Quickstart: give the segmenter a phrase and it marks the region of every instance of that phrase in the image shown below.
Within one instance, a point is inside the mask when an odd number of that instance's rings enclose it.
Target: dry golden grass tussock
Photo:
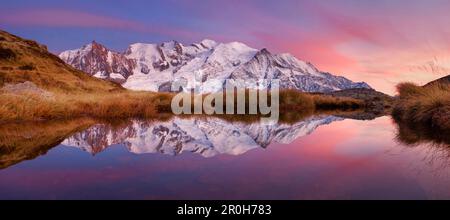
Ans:
[[[172,95],[163,93],[137,92],[127,92],[105,93],[98,93],[94,94],[90,93],[71,95],[57,94],[51,99],[46,99],[34,94],[20,94],[20,95],[5,93],[0,94],[0,121],[18,121],[41,120],[72,118],[82,117],[103,118],[149,118],[156,117],[165,110],[170,109],[170,102]]]
[[[431,128],[442,129],[450,129],[450,84],[441,84],[439,83],[428,86],[422,87],[409,83],[400,83],[397,87],[399,94],[399,98],[394,107],[393,112],[393,117],[404,122],[424,124]]]

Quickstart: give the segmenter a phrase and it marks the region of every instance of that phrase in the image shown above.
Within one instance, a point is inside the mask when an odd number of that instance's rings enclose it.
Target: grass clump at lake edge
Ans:
[[[5,92],[0,95],[0,121],[23,121],[42,120],[59,119],[83,117],[102,118],[126,118],[139,117],[146,118],[157,117],[161,110],[167,109],[170,104],[172,94],[161,93],[139,92],[123,91],[125,92],[99,93],[71,94],[56,94],[50,98],[44,98],[38,95],[29,93],[21,94],[12,94]]]
[[[392,112],[392,115],[395,120],[411,124],[420,124],[421,126],[425,126],[432,129],[449,130],[450,128],[450,84],[438,83],[422,87],[411,83],[402,83],[397,86],[397,89],[399,95]]]

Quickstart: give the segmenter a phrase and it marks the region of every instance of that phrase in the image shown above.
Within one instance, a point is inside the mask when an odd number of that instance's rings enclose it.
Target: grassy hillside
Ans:
[[[107,92],[124,89],[120,86],[113,83],[91,77],[88,75],[69,66],[56,56],[48,52],[45,46],[41,45],[34,41],[23,39],[0,30],[0,86],[10,83],[19,83],[28,81],[32,82],[39,87],[47,90],[59,93],[96,92]]]
[[[450,84],[450,75],[443,77],[436,80],[430,82],[423,86],[424,87],[435,86],[433,85],[440,84]]]
[[[170,95],[129,91],[114,83],[92,77],[66,64],[56,56],[48,52],[45,46],[41,45],[34,41],[23,39],[0,30],[0,121],[23,120],[34,120],[88,116],[93,117],[147,117],[156,116],[159,106],[163,101],[166,106],[170,103]]]
[[[402,83],[397,86],[399,97],[392,112],[394,119],[403,123],[414,124],[420,125],[421,127],[425,126],[432,129],[449,130],[450,128],[450,84],[445,76],[442,80],[434,81],[424,86],[418,86],[412,83]]]

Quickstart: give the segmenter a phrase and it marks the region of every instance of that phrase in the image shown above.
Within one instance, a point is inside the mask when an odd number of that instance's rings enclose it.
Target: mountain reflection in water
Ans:
[[[78,148],[94,155],[101,152],[111,145],[122,144],[131,152],[136,154],[149,153],[159,153],[171,155],[177,155],[183,152],[191,152],[200,154],[205,157],[210,157],[220,154],[238,155],[259,147],[266,148],[271,142],[284,143],[289,143],[301,136],[307,135],[319,126],[344,119],[340,117],[329,115],[317,115],[304,118],[297,122],[283,123],[272,125],[263,125],[257,120],[230,120],[214,117],[174,117],[160,121],[156,120],[121,120],[110,122],[100,122],[89,119],[81,119],[11,124],[3,125],[0,129],[0,168],[5,168],[22,161],[32,159],[45,153],[50,149],[60,144]]]
[[[288,118],[297,120],[284,121],[274,125],[261,125],[258,120],[210,117],[177,117],[150,121],[134,120],[107,122],[87,119],[0,125],[0,198],[139,198],[180,199],[290,199],[313,198],[448,198],[450,194],[449,144],[446,140],[397,123],[390,118],[345,112],[333,114],[321,114]]]
[[[60,144],[77,148],[95,155],[103,151],[110,146],[119,144],[125,146],[128,151],[136,154],[153,153],[176,155],[186,152],[196,153],[206,157],[212,157],[220,154],[239,155],[256,148],[265,148],[272,143],[288,144],[300,137],[310,134],[318,127],[348,118],[362,120],[373,119],[379,116],[368,115],[357,112],[345,112],[331,115],[323,114],[308,116],[288,116],[291,121],[268,125],[261,124],[257,119],[250,119],[241,120],[213,117],[173,117],[159,121],[155,120],[129,120],[109,122],[101,122],[90,119],[79,119],[59,121],[53,121],[3,125],[0,129],[0,168],[5,168],[22,161],[32,159],[47,152],[51,148]],[[425,142],[441,149],[450,149],[448,136],[444,134],[435,134],[431,131],[425,130],[416,130],[401,123],[397,123],[397,140],[408,146],[414,146]]]
[[[174,118],[165,122],[149,122],[133,120],[121,126],[113,127],[105,124],[95,125],[68,138],[62,142],[63,145],[76,147],[93,154],[97,154],[109,146],[116,144],[123,144],[130,152],[138,154],[147,153],[159,153],[173,155],[177,155],[183,152],[191,152],[200,154],[205,157],[211,157],[220,154],[240,155],[252,149],[261,147],[265,148],[272,142],[288,144],[297,138],[308,134],[321,125],[328,124],[343,118],[332,116],[314,116],[292,124],[285,124],[265,125],[258,123],[230,122],[223,119],[211,117],[205,118]]]

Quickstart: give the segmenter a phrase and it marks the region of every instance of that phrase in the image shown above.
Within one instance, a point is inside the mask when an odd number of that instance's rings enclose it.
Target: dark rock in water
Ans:
[[[382,116],[384,116],[388,113],[384,111],[373,111],[370,109],[366,109],[368,110],[357,112],[359,111],[347,113],[343,112],[344,113],[339,113],[333,114],[334,116],[342,118],[358,120],[372,120]]]

